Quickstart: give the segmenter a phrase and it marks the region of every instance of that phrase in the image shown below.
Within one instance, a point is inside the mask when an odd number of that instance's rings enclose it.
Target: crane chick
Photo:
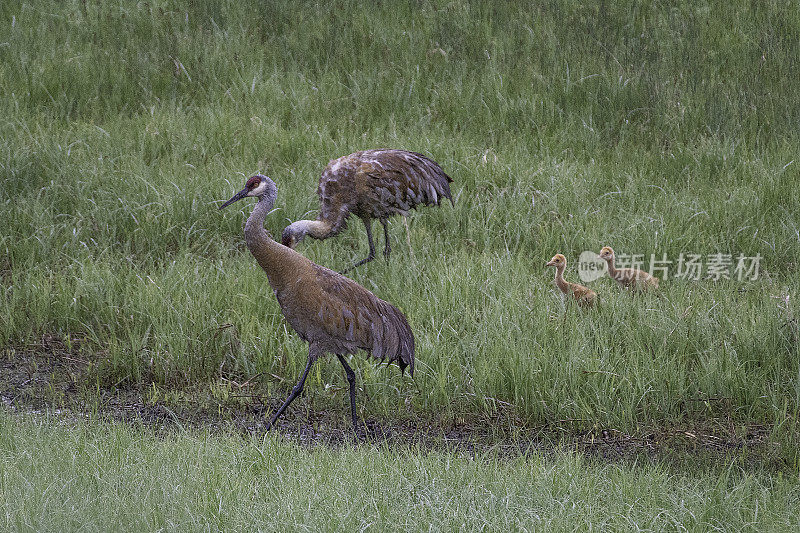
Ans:
[[[402,372],[409,366],[412,377],[414,368],[415,338],[405,316],[398,309],[347,277],[312,262],[299,253],[274,241],[264,228],[264,218],[272,210],[277,194],[276,184],[269,178],[261,175],[255,175],[248,179],[244,188],[219,207],[221,209],[243,198],[254,197],[259,200],[245,225],[244,232],[248,248],[266,274],[282,312],[288,323],[309,346],[308,360],[297,384],[267,425],[268,431],[292,401],[302,392],[306,378],[314,362],[327,353],[335,353],[344,369],[349,385],[352,424],[357,428],[357,418],[355,404],[355,374],[343,356],[363,349],[379,360],[396,361]]]
[[[387,223],[389,218],[396,215],[406,216],[408,211],[420,205],[438,206],[443,197],[453,202],[449,184],[453,181],[436,162],[419,153],[393,149],[376,149],[356,152],[331,161],[321,174],[317,192],[320,204],[320,211],[316,220],[302,220],[294,222],[285,228],[282,235],[282,243],[292,249],[308,235],[316,239],[325,239],[336,235],[344,229],[349,215],[353,214],[360,218],[365,226],[369,245],[369,253],[367,257],[346,269],[343,273],[373,260],[375,251],[371,228],[372,219],[377,219],[383,224],[385,241],[384,255],[388,259],[391,252]]]
[[[571,296],[580,306],[588,308],[594,306],[597,302],[597,294],[592,290],[582,285],[565,281],[563,277],[563,273],[566,267],[566,260],[565,256],[559,253],[552,257],[546,266],[551,266],[556,268],[555,277],[555,285],[565,294]]]
[[[619,283],[621,287],[641,292],[653,289],[657,289],[659,284],[659,279],[645,271],[634,268],[625,268],[617,269],[614,264],[615,260],[615,252],[611,247],[605,246],[600,251],[599,258],[605,260],[608,266],[608,272],[610,277]]]

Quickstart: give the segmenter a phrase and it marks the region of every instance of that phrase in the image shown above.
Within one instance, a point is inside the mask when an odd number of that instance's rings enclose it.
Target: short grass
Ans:
[[[12,417],[0,412],[0,527],[5,531],[366,531],[568,531],[596,529],[607,531],[645,530],[650,531],[796,531],[800,525],[797,508],[800,492],[796,481],[730,468],[679,473],[657,465],[597,464],[569,452],[505,460],[493,450],[472,456],[405,448],[378,448],[358,446],[302,448],[273,433],[266,440],[213,436],[203,432],[173,433],[163,439],[127,426],[69,422],[46,418]]]
[[[417,3],[156,2],[2,2],[0,12],[0,346],[10,349],[46,333],[83,336],[82,348],[97,361],[101,386],[151,384],[167,389],[224,377],[243,381],[260,374],[268,395],[283,396],[305,363],[306,347],[286,326],[264,276],[244,247],[241,229],[249,204],[221,213],[216,209],[255,171],[267,172],[278,183],[280,199],[266,226],[276,236],[289,221],[315,215],[317,176],[329,159],[360,149],[387,146],[429,153],[454,179],[455,206],[424,210],[411,217],[409,239],[399,219],[392,222],[393,262],[374,261],[352,277],[406,312],[417,338],[417,373],[413,381],[392,370],[358,362],[361,414],[402,418],[490,413],[505,404],[527,425],[569,420],[583,428],[614,427],[629,431],[652,424],[701,423],[720,417],[729,425],[767,425],[791,466],[799,465],[797,420],[800,398],[797,307],[800,236],[798,161],[800,12],[781,2],[659,2]],[[572,280],[578,253],[605,245],[622,252],[678,258],[681,253],[761,255],[761,275],[756,281],[664,279],[659,295],[631,299],[605,278],[594,283],[603,307],[585,314],[560,299],[543,264],[557,251],[568,255]],[[303,243],[301,251],[320,264],[340,269],[366,254],[364,230],[355,225],[335,240]],[[317,367],[308,388],[344,381],[335,361]]]

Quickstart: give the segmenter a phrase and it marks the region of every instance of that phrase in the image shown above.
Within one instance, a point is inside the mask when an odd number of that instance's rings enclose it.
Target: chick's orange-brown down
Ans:
[[[415,343],[413,333],[403,313],[349,278],[314,263],[297,252],[274,241],[263,227],[264,219],[273,207],[277,193],[275,183],[265,176],[255,175],[248,180],[244,189],[222,205],[220,209],[245,197],[257,197],[258,202],[246,223],[244,232],[248,248],[266,274],[283,314],[290,325],[309,346],[308,361],[299,381],[287,399],[268,424],[268,430],[295,397],[302,391],[306,377],[315,360],[326,353],[335,353],[344,368],[349,383],[352,421],[356,425],[354,373],[343,356],[363,349],[379,360],[396,361],[403,371],[408,366],[413,376]]]
[[[615,268],[615,251],[610,247],[606,246],[601,249],[599,256],[601,259],[605,260],[608,266],[608,272],[610,277],[618,282],[621,287],[627,288],[638,291],[645,291],[651,289],[657,289],[659,284],[659,279],[645,271],[633,268],[623,268],[619,269]]]
[[[346,270],[359,266],[374,259],[375,250],[371,229],[372,219],[378,219],[384,227],[385,246],[384,254],[388,259],[391,249],[388,234],[388,219],[396,215],[404,215],[419,205],[438,206],[443,197],[453,202],[449,184],[452,180],[435,161],[421,154],[404,150],[386,149],[377,149],[356,152],[331,161],[321,174],[317,192],[321,204],[317,220],[302,220],[294,222],[285,228],[282,235],[282,243],[292,249],[307,236],[317,239],[325,239],[336,235],[345,228],[348,217],[352,214],[360,218],[366,229],[370,250],[368,256]]]
[[[566,259],[564,255],[560,254],[556,254],[545,266],[551,266],[556,268],[555,278],[555,282],[557,286],[563,293],[568,295],[578,302],[578,304],[584,307],[591,307],[595,305],[597,301],[597,296],[595,292],[585,286],[575,283],[571,283],[564,280],[563,273],[566,267]]]

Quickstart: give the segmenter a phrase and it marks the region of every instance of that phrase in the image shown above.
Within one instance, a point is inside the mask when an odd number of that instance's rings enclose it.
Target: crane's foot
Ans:
[[[275,425],[275,423],[280,413],[278,413],[272,417],[266,425],[264,432],[266,433],[270,431]]]
[[[371,261],[374,259],[374,253],[372,253],[366,258],[358,262],[344,270],[339,273],[341,274],[345,274],[350,271]]]
[[[315,350],[317,347],[312,343],[309,348],[309,357],[305,368],[297,384],[293,388],[289,396],[271,418],[265,429],[265,433],[271,429],[276,421],[283,413],[296,397],[302,393],[307,376],[309,371],[319,354]]]
[[[362,441],[376,443],[381,443],[386,441],[391,438],[392,434],[391,428],[382,426],[382,425],[374,421],[364,420],[356,430],[354,427],[354,434]]]
[[[369,248],[369,252],[368,256],[364,259],[356,263],[350,267],[340,272],[342,274],[346,273],[353,269],[373,260],[375,256],[375,247],[374,242],[372,237],[371,224],[370,219],[366,218],[362,218],[366,231],[368,239]]]
[[[356,394],[355,373],[341,354],[337,354],[337,357],[343,366],[349,386],[349,398],[350,402],[351,418],[353,425],[354,437],[359,438],[359,433],[358,418],[356,412],[355,398]]]
[[[365,432],[358,427],[359,426],[354,425],[350,433],[350,438],[353,442],[357,442],[365,440],[366,436]]]

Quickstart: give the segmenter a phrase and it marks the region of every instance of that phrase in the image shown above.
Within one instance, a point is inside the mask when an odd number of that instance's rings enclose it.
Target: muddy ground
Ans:
[[[594,459],[612,461],[666,460],[680,465],[693,466],[701,457],[706,464],[729,464],[733,459],[746,468],[784,469],[778,445],[769,441],[770,427],[763,425],[735,425],[721,416],[678,427],[645,427],[632,434],[596,426],[589,430],[576,428],[574,421],[554,421],[545,426],[530,427],[509,412],[467,420],[467,416],[445,421],[421,418],[414,420],[362,420],[362,427],[355,437],[347,409],[318,411],[311,408],[304,397],[299,397],[277,423],[277,431],[300,444],[336,446],[355,440],[367,445],[415,446],[423,450],[445,450],[477,455],[496,451],[507,457],[569,449]],[[60,415],[116,421],[150,429],[158,433],[194,428],[214,432],[235,432],[243,435],[263,433],[267,416],[280,405],[285,396],[267,398],[260,394],[257,383],[237,383],[224,401],[209,393],[210,386],[184,390],[172,400],[154,399],[148,385],[105,387],[85,354],[69,349],[57,337],[43,336],[40,343],[9,347],[0,352],[0,402],[7,411],[21,413],[56,412]]]

